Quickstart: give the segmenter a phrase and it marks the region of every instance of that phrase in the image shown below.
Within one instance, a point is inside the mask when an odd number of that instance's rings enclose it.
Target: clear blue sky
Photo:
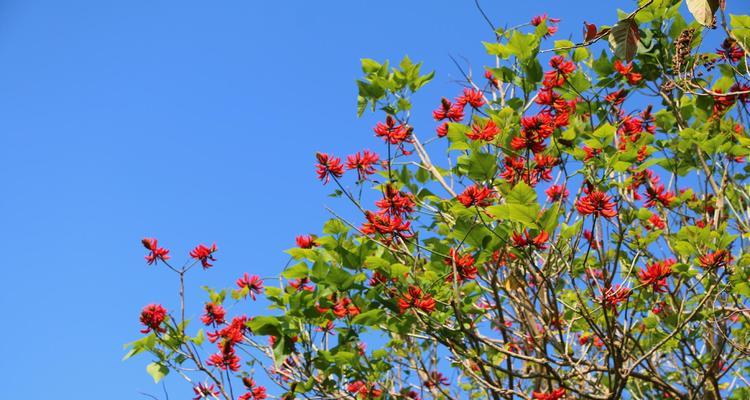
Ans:
[[[248,1],[85,1],[3,0],[0,4],[0,171],[2,180],[0,240],[3,255],[1,303],[4,311],[0,333],[2,399],[145,399],[137,391],[162,394],[145,372],[146,356],[122,363],[122,344],[139,337],[138,314],[142,306],[153,301],[175,306],[177,282],[162,268],[146,268],[140,238],[157,236],[179,261],[195,244],[217,242],[220,250],[215,268],[209,272],[197,271],[187,279],[194,311],[204,299],[198,285],[229,286],[245,271],[266,276],[277,275],[286,260],[283,250],[292,246],[296,233],[316,232],[328,216],[323,204],[346,210],[347,204],[328,197],[313,173],[314,153],[320,150],[344,155],[363,148],[380,150],[372,132],[373,118],[355,118],[356,80],[361,57],[399,59],[406,54],[438,72],[435,80],[415,99],[416,129],[433,130],[430,112],[442,96],[452,97],[459,91],[452,81],[458,74],[448,55],[465,56],[476,68],[487,62],[480,41],[493,38],[471,1]],[[517,1],[483,0],[486,10],[498,25],[523,23],[542,11],[563,19],[558,37],[580,39],[581,22],[613,23],[616,7],[631,9],[633,1]],[[186,399],[187,387],[172,377],[166,379],[172,399]],[[247,308],[250,315],[260,310]]]

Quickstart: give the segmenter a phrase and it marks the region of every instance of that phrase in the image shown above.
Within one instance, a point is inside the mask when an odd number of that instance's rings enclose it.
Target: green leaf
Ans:
[[[374,326],[383,321],[385,312],[381,309],[374,309],[362,313],[356,316],[352,320],[352,324],[365,325],[370,326]]]
[[[615,55],[619,58],[626,61],[631,61],[634,57],[636,53],[639,40],[639,34],[638,27],[634,19],[630,18],[626,18],[617,22],[612,28],[609,35],[609,42],[614,51]]]
[[[719,0],[686,0],[687,7],[697,22],[704,26],[711,27],[715,25],[715,19],[714,15],[719,7]]]
[[[744,48],[745,52],[750,53],[750,15],[736,15],[730,14],[730,20],[731,32],[734,37],[741,45]]]
[[[512,55],[512,51],[508,47],[504,45],[499,43],[495,43],[483,42],[488,54],[500,57],[504,59],[508,58]]]
[[[303,262],[294,265],[286,269],[282,274],[283,277],[287,279],[298,279],[303,278],[309,275],[308,265]]]
[[[525,61],[530,59],[536,55],[539,47],[539,39],[533,34],[524,34],[518,31],[514,31],[507,45],[508,50],[520,60]]]
[[[279,328],[281,324],[278,318],[271,316],[257,316],[245,323],[252,331],[254,333],[260,335],[264,335],[281,336]]]
[[[169,373],[169,369],[161,364],[155,363],[149,363],[146,368],[147,372],[151,375],[155,383],[158,383],[162,379]]]

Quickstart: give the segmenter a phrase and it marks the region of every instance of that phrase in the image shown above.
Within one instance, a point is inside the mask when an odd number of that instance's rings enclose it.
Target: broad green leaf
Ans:
[[[731,32],[735,39],[739,42],[746,52],[750,52],[750,15],[736,15],[730,14],[730,20]]]
[[[715,25],[715,19],[714,15],[719,7],[719,0],[686,0],[686,4],[688,9],[698,23],[704,26],[710,27]]]
[[[149,363],[146,368],[147,372],[151,375],[155,383],[157,383],[169,373],[169,369],[161,364],[155,363]]]
[[[633,59],[636,53],[639,40],[639,34],[638,27],[634,19],[630,18],[626,18],[617,22],[612,28],[609,35],[609,42],[616,56],[625,61],[629,61]]]

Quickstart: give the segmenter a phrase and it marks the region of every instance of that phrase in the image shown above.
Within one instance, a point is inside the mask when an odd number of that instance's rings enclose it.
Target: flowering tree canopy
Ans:
[[[289,266],[273,282],[245,273],[231,289],[209,290],[199,327],[186,323],[184,275],[194,266],[215,269],[217,246],[198,245],[189,255],[193,262],[177,268],[156,239],[143,239],[147,263],[173,270],[180,280],[181,310],[167,310],[159,304],[146,305],[140,317],[143,338],[129,344],[128,356],[147,352],[154,359],[147,369],[157,381],[171,370],[192,383],[196,398],[260,400],[272,395],[285,398],[504,399],[750,399],[750,257],[747,253],[750,228],[748,105],[750,98],[750,16],[731,14],[742,1],[686,0],[688,14],[680,14],[681,0],[639,0],[630,13],[622,12],[610,27],[584,23],[580,41],[554,40],[559,20],[542,15],[510,30],[491,26],[495,41],[483,43],[492,62],[479,71],[461,68],[464,86],[434,102],[434,126],[412,126],[410,96],[434,77],[406,58],[396,66],[364,58],[359,82],[358,113],[379,112],[369,148],[381,143],[382,153],[364,150],[343,158],[320,151],[315,157],[317,177],[350,203],[359,219],[349,221],[335,214],[318,235],[298,235]],[[264,296],[270,305],[267,315],[233,313],[234,305]]]

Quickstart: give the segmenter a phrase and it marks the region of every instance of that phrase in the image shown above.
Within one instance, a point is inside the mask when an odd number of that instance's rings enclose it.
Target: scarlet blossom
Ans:
[[[653,184],[646,188],[646,193],[647,200],[643,203],[647,207],[652,207],[656,205],[656,204],[660,204],[665,207],[669,207],[672,202],[676,199],[675,193],[665,190],[664,184],[655,185]]]
[[[364,180],[366,177],[375,173],[375,166],[379,160],[379,156],[375,153],[365,149],[362,153],[358,152],[347,157],[347,164],[346,168],[350,170],[356,170],[358,175],[358,180]]]
[[[717,49],[716,53],[724,59],[728,60],[732,63],[736,63],[740,61],[745,55],[745,53],[741,46],[732,38],[726,38],[722,43],[720,49]]]
[[[329,183],[331,177],[338,178],[343,177],[344,170],[340,158],[329,155],[325,153],[316,153],[316,157],[319,163],[316,165],[318,178],[326,184]]]
[[[244,273],[244,275],[236,281],[236,285],[238,286],[240,290],[246,288],[248,289],[248,293],[254,301],[256,298],[256,294],[261,294],[263,287],[263,281],[259,276],[255,275],[249,276],[248,273]]]
[[[487,70],[486,70],[484,75],[492,87],[497,88],[499,87],[499,80],[495,77],[491,71]]]
[[[452,248],[449,251],[449,257],[444,259],[444,263],[449,266],[455,266],[456,270],[455,275],[457,275],[457,282],[461,282],[465,280],[471,280],[476,278],[477,274],[477,269],[474,265],[475,261],[473,257],[469,254],[460,255],[456,249]],[[454,278],[454,272],[452,270],[446,279],[448,282],[452,282]]]
[[[386,118],[385,123],[378,122],[374,130],[376,137],[381,137],[386,142],[391,144],[400,145],[405,142],[410,142],[409,138],[411,134],[411,129],[402,124],[397,123],[395,119],[390,114]]]
[[[567,79],[568,76],[575,71],[575,64],[571,61],[566,60],[563,56],[556,55],[552,57],[549,62],[550,66],[554,69],[545,73],[542,85],[547,88],[558,87],[562,86]]]
[[[546,113],[539,113],[538,115],[526,116],[521,119],[521,125],[522,129],[531,132],[540,139],[546,139],[550,137],[554,131],[555,128],[550,115]]]
[[[717,251],[708,253],[699,257],[699,262],[701,267],[705,269],[714,269],[718,268],[725,267],[734,259],[727,250],[717,250]]]
[[[538,392],[534,391],[532,394],[532,398],[536,400],[559,400],[565,397],[566,392],[564,388],[559,388],[549,392]]]
[[[266,388],[263,386],[257,385],[253,379],[248,377],[243,377],[242,381],[245,387],[249,392],[244,394],[240,396],[238,400],[249,400],[251,399],[256,400],[263,400],[267,398]]]
[[[665,221],[657,215],[656,214],[652,214],[652,215],[648,220],[652,227],[658,229],[663,229],[667,226],[666,225]]]
[[[723,95],[723,90],[719,89],[714,90],[717,94],[713,96],[714,102],[712,112],[712,116],[716,117],[724,114],[727,110],[733,106],[736,100],[736,96],[732,95]]]
[[[626,77],[628,84],[635,85],[642,80],[642,75],[639,73],[633,72],[633,66],[632,62],[627,64],[623,64],[619,59],[614,62],[614,67],[617,72]]]
[[[379,214],[404,217],[414,211],[415,203],[411,194],[400,191],[394,186],[390,184],[387,184],[384,191],[382,199],[375,202],[375,205],[380,209]]]
[[[210,261],[216,261],[212,254],[217,251],[217,247],[215,242],[210,248],[202,244],[200,244],[192,250],[189,254],[191,258],[195,259],[200,261],[204,269],[208,269],[214,265],[208,262]]]
[[[485,207],[491,204],[491,200],[495,197],[495,193],[488,187],[479,187],[476,185],[471,185],[464,190],[461,194],[456,197],[457,200],[467,208],[474,206],[481,207]]]
[[[217,324],[224,324],[225,322],[226,311],[220,304],[216,304],[212,302],[205,303],[205,314],[201,318],[202,322],[206,325]]]
[[[302,278],[296,279],[289,281],[289,286],[290,286],[296,290],[299,291],[305,290],[306,291],[310,291],[310,292],[314,291],[314,287],[311,285],[309,285],[310,281],[310,277],[304,277]]]
[[[516,151],[529,150],[533,153],[539,153],[545,150],[546,146],[544,142],[544,138],[531,131],[526,130],[522,129],[517,136],[512,139],[510,144],[512,149]]]
[[[599,299],[602,303],[604,307],[616,313],[618,312],[617,307],[620,303],[625,302],[631,294],[631,289],[618,284],[613,287],[608,287]]]
[[[526,168],[526,159],[522,157],[510,157],[506,156],[504,160],[504,171],[500,174],[503,179],[512,184],[516,183],[523,178],[529,185],[534,186],[537,182],[529,182],[529,174],[525,172]]]
[[[345,297],[341,299],[333,306],[332,311],[335,316],[339,318],[343,318],[347,315],[353,317],[360,314],[360,309],[353,303],[351,299]]]
[[[737,100],[744,104],[750,103],[750,86],[738,82],[730,87],[729,92],[741,92],[736,95]]]
[[[319,245],[315,242],[315,238],[311,235],[298,235],[300,236],[296,236],[295,240],[297,247],[305,249],[310,249]]]
[[[394,237],[410,238],[413,235],[408,233],[410,229],[410,221],[404,221],[400,216],[396,215],[392,216],[387,214],[378,214],[368,211],[365,214],[367,222],[363,224],[361,229],[363,233],[368,235],[377,233],[390,236],[387,240],[389,242]]]
[[[559,18],[548,18],[546,13],[540,15],[534,16],[529,23],[533,26],[539,26],[542,22],[547,21],[551,23],[557,23],[561,21]],[[558,27],[551,25],[547,27],[547,32],[544,36],[545,38],[550,36],[554,34],[558,31]]]
[[[424,383],[426,388],[432,388],[436,387],[440,385],[444,386],[448,386],[450,383],[449,379],[441,373],[436,371],[433,371],[428,375],[428,379]]]
[[[365,383],[364,381],[354,381],[347,385],[346,390],[353,395],[355,395],[361,399],[379,398],[382,394],[382,390],[378,389],[376,385],[374,384]]]
[[[419,309],[427,313],[430,313],[435,310],[436,302],[430,294],[424,293],[419,287],[413,286],[409,286],[407,292],[402,294],[402,295],[398,300],[398,305],[401,312],[402,313],[411,308]]]
[[[588,161],[601,153],[601,149],[595,149],[588,147],[590,146],[583,145],[581,149],[585,152],[584,161]]]
[[[449,128],[447,121],[436,128],[436,132],[438,137],[443,137],[447,136]]]
[[[531,246],[539,250],[544,250],[548,248],[547,242],[549,238],[549,234],[543,230],[539,232],[539,234],[532,238],[527,229],[522,233],[513,232],[512,236],[513,246],[519,248]]]
[[[484,105],[483,92],[470,88],[464,88],[463,95],[456,99],[456,103],[462,106],[468,104],[474,108],[479,108]]]
[[[647,265],[645,269],[640,269],[638,276],[641,283],[645,286],[651,286],[655,292],[663,293],[667,291],[667,285],[666,278],[670,276],[672,271],[672,266],[677,262],[673,259],[668,259],[666,260],[657,262]]]
[[[628,91],[624,89],[620,89],[620,90],[610,93],[605,97],[605,101],[612,104],[614,106],[618,106],[622,104],[626,98],[628,94]]]
[[[617,216],[617,211],[614,202],[612,201],[612,197],[603,192],[597,191],[592,191],[592,192],[580,198],[575,205],[579,213],[583,215],[596,215],[604,217],[608,219]]]
[[[192,399],[194,400],[198,400],[206,398],[216,398],[220,395],[219,391],[215,389],[215,384],[209,384],[199,383],[197,386],[193,387],[194,394],[197,396]]]
[[[556,202],[561,200],[565,200],[569,196],[569,192],[567,188],[561,185],[551,185],[545,192],[550,202]]]
[[[145,256],[146,262],[150,265],[158,262],[158,260],[165,261],[170,258],[169,254],[169,250],[158,246],[158,241],[154,238],[142,238],[142,243],[145,248],[151,252]]]
[[[140,333],[146,334],[152,331],[159,333],[166,333],[166,328],[162,326],[166,318],[167,312],[165,308],[159,304],[149,304],[143,308],[140,317],[140,321],[145,327],[145,329],[141,330]]]
[[[464,109],[463,105],[459,104],[452,104],[447,98],[442,98],[440,107],[433,111],[433,117],[436,121],[440,121],[446,119],[450,121],[455,122],[461,121],[464,117]]]
[[[466,136],[472,140],[493,141],[500,131],[496,124],[492,120],[488,120],[483,126],[477,123],[473,124],[471,131],[467,132]]]
[[[245,325],[248,319],[244,314],[233,318],[231,322],[220,330],[213,332],[208,332],[207,337],[211,343],[215,343],[220,337],[224,343],[238,343],[243,340],[246,332],[249,332],[249,328]]]
[[[240,358],[236,354],[233,347],[228,345],[224,345],[222,351],[212,354],[209,358],[206,363],[210,366],[214,366],[222,370],[238,371],[240,368]]]
[[[375,286],[382,285],[388,283],[389,279],[389,278],[379,271],[375,271],[372,276],[369,280],[369,282],[368,282],[370,286]],[[394,279],[390,279],[393,281],[396,281],[395,277]]]
[[[599,248],[600,241],[596,240],[595,239],[593,233],[589,230],[584,230],[583,235],[584,239],[589,243],[592,250],[595,250]],[[601,276],[597,276],[597,278],[601,278]]]

